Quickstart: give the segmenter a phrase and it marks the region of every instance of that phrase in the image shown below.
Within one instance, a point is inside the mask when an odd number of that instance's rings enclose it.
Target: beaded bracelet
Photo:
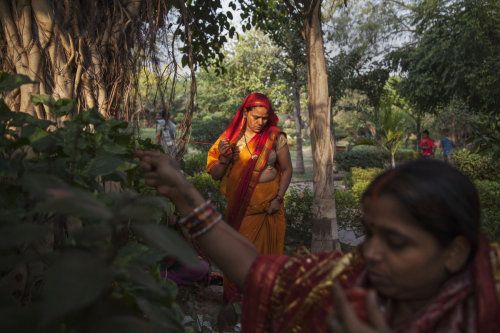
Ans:
[[[222,220],[222,215],[218,212],[214,206],[210,204],[210,199],[194,209],[189,215],[183,218],[179,221],[179,225],[187,229],[192,238],[197,238],[206,233],[218,223]]]

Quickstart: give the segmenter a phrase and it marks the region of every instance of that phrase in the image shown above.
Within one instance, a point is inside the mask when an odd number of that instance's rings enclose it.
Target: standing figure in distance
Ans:
[[[423,134],[423,138],[420,143],[420,147],[422,148],[422,155],[424,159],[430,159],[433,157],[435,148],[434,145],[434,141],[430,138],[429,137],[429,131],[424,129]]]
[[[156,122],[156,133],[155,144],[161,144],[162,147],[165,153],[172,156],[174,153],[175,142],[176,132],[176,126],[173,120],[173,116],[166,112],[166,110],[163,110],[158,118]]]
[[[452,164],[452,151],[454,147],[454,145],[453,141],[449,139],[449,131],[444,129],[443,133],[443,137],[441,140],[440,153],[443,157],[445,162]]]
[[[230,225],[253,243],[261,254],[282,254],[284,249],[285,223],[283,198],[288,187],[292,176],[292,164],[285,134],[277,126],[278,119],[267,97],[259,93],[252,93],[245,99],[232,121],[208,152],[207,170],[214,180],[220,180],[220,190],[225,196],[227,200],[226,221]],[[224,299],[228,302],[239,301],[241,297],[235,285],[225,278],[224,283]]]

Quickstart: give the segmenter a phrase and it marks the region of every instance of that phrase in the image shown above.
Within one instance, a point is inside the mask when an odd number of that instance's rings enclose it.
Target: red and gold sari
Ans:
[[[247,97],[228,127],[209,150],[207,162],[207,172],[216,163],[219,157],[218,144],[221,139],[227,139],[233,146],[240,139],[245,127],[246,120],[243,116],[243,109],[254,106],[265,106],[269,111],[268,123],[261,133],[255,135],[240,152],[237,160],[229,166],[220,183],[220,189],[227,199],[226,222],[237,230],[254,244],[261,254],[282,254],[284,246],[285,222],[283,204],[277,213],[270,215],[267,212],[269,208],[270,201],[274,199],[279,189],[280,173],[274,180],[262,183],[258,182],[277,137],[282,131],[276,126],[278,119],[265,95],[254,93]],[[242,300],[235,286],[224,278],[224,299],[229,302]]]
[[[364,269],[364,264],[359,249],[353,252],[345,255],[336,252],[302,257],[274,256],[265,255],[257,258],[251,268],[245,283],[242,324],[242,333],[284,332],[326,332],[326,317],[334,311],[331,287],[336,280],[347,293],[357,287],[370,288]],[[499,303],[500,291],[500,249],[496,243],[491,248],[485,237],[481,237],[480,246],[473,261],[462,271],[449,278],[440,291],[429,303],[410,320],[391,328],[394,333],[453,332],[470,332],[487,333],[500,332],[500,307]],[[390,323],[394,307],[391,299],[381,299],[381,304],[385,309],[386,320]]]

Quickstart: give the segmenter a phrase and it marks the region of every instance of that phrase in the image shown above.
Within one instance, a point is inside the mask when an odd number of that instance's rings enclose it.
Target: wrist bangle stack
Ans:
[[[196,239],[207,232],[222,220],[222,215],[218,212],[214,206],[210,204],[210,200],[209,200],[197,207],[187,216],[183,218],[178,222],[180,226],[187,229],[192,238]]]

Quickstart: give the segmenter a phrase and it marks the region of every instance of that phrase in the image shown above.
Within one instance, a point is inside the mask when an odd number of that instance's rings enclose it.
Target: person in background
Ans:
[[[366,236],[364,243],[346,255],[335,251],[303,256],[261,255],[252,243],[223,221],[221,216],[183,176],[174,160],[158,152],[135,151],[135,155],[141,158],[146,184],[157,188],[159,194],[169,197],[184,217],[179,223],[198,243],[203,250],[228,277],[244,290],[242,314],[242,333],[329,332],[360,333],[447,333],[466,332],[489,333],[500,332],[500,248],[498,244],[490,244],[480,231],[480,202],[474,184],[456,169],[438,160],[415,160],[382,173],[368,187],[362,197],[363,212],[362,219]]]
[[[285,222],[283,198],[288,187],[292,176],[292,166],[290,154],[285,135],[277,126],[278,119],[267,97],[259,93],[251,93],[243,102],[230,124],[211,148],[208,153],[207,164],[207,172],[216,180],[220,180],[220,190],[225,196],[227,200],[226,221],[254,244],[260,253],[269,254],[282,254],[284,250]],[[224,300],[228,302],[241,301],[241,294],[234,285],[225,277],[224,282]]]
[[[435,148],[434,143],[434,141],[430,138],[429,137],[429,132],[428,130],[424,130],[422,134],[423,134],[423,137],[420,143],[420,146],[422,150],[422,155],[424,159],[430,159],[433,157]]]
[[[443,137],[441,140],[440,151],[440,155],[442,155],[445,162],[452,164],[452,151],[454,147],[454,145],[453,141],[449,139],[449,131],[444,129],[443,133]]]
[[[166,110],[162,110],[161,115],[157,118],[156,125],[156,133],[155,144],[161,144],[162,147],[165,153],[172,155],[174,154],[175,143],[176,133],[176,126],[173,120],[173,116],[166,112]]]

